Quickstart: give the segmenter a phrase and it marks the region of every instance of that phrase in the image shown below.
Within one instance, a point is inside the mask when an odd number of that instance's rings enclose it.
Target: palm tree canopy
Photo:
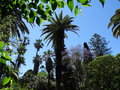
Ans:
[[[119,35],[120,37],[120,9],[117,9],[114,15],[111,17],[110,22],[108,26],[108,28],[113,25],[112,29],[113,35],[114,37],[118,38]]]
[[[64,18],[62,13],[62,11],[59,15],[58,17],[56,13],[55,14],[55,20],[53,17],[48,20],[48,21],[51,23],[43,26],[47,26],[43,29],[42,30],[42,35],[47,34],[45,38],[44,39],[48,41],[49,41],[48,44],[52,41],[53,42],[53,46],[56,44],[57,36],[64,31],[71,31],[77,34],[75,31],[76,30],[78,30],[78,26],[74,25],[71,24],[72,21],[73,23],[73,17],[69,17],[67,14]],[[64,33],[64,37],[67,37],[66,33],[65,35]]]
[[[43,41],[39,39],[36,39],[36,42],[34,44],[35,48],[39,51],[39,49],[43,47],[45,45],[41,42]]]
[[[4,26],[7,28],[4,28],[5,30],[6,29],[4,32],[8,32],[12,34],[14,36],[16,36],[20,38],[21,36],[21,34],[25,34],[25,33],[29,34],[29,31],[26,25],[22,19],[23,18],[18,17],[14,15],[10,15],[6,16],[3,20],[0,16],[0,26]],[[0,30],[2,33],[3,31],[2,30],[3,28],[2,27]],[[1,13],[0,15],[1,17]]]

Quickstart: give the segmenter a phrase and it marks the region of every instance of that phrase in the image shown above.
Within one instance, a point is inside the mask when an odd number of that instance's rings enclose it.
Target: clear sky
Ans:
[[[111,17],[115,13],[116,9],[120,8],[120,2],[117,0],[106,0],[106,2],[104,7],[104,9],[99,1],[100,0],[92,0],[91,7],[81,7],[82,9],[82,15],[74,16],[74,15],[66,6],[63,10],[63,14],[66,15],[68,14],[70,16],[75,17],[74,20],[73,24],[79,26],[80,31],[76,32],[80,35],[78,36],[71,32],[67,32],[68,38],[69,39],[65,39],[65,43],[67,48],[69,48],[73,46],[80,45],[81,45],[85,42],[89,42],[90,39],[94,33],[100,34],[101,36],[106,38],[107,41],[111,41],[110,42],[107,46],[112,48],[112,55],[116,55],[116,54],[120,53],[120,47],[119,49],[120,43],[120,38],[117,39],[113,37],[111,29],[112,28],[108,29],[107,27]],[[40,27],[36,25],[33,27],[31,27],[28,23],[27,25],[30,31],[30,36],[29,34],[30,40],[30,45],[27,46],[28,51],[27,51],[25,55],[26,61],[26,66],[21,66],[20,71],[22,73],[26,72],[29,69],[33,69],[33,62],[32,62],[34,55],[35,57],[36,49],[34,47],[33,43],[34,43],[36,39],[42,39],[45,37],[40,37],[41,33],[40,29],[45,28],[41,25]],[[49,49],[51,49],[51,43],[48,47],[46,42],[44,42],[45,46],[41,49],[40,54],[41,54],[45,51]],[[62,9],[58,9],[55,11],[59,14],[61,10]]]

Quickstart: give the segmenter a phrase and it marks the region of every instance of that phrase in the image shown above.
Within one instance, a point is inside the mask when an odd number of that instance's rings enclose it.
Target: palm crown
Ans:
[[[53,41],[53,45],[57,44],[56,43],[57,38],[58,34],[62,33],[62,32],[64,33],[64,37],[63,38],[67,37],[67,36],[64,32],[65,31],[71,31],[77,34],[75,31],[76,30],[78,30],[78,26],[74,25],[71,24],[72,21],[73,23],[73,17],[69,17],[67,14],[64,18],[62,13],[62,11],[59,15],[58,17],[56,13],[55,14],[55,18],[56,19],[52,18],[48,20],[48,21],[51,23],[43,26],[47,26],[41,31],[43,31],[42,35],[47,33],[46,38],[45,36],[45,41],[47,39],[48,42],[49,40],[48,44],[52,41]]]

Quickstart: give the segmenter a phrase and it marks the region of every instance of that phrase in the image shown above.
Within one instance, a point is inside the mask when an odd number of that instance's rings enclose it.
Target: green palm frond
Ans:
[[[108,25],[108,28],[112,26],[113,25],[112,29],[113,35],[114,37],[118,38],[120,35],[120,9],[117,9],[114,15],[111,17],[110,22]]]
[[[55,46],[57,38],[57,36],[64,32],[65,31],[71,31],[77,34],[76,30],[78,30],[78,26],[70,24],[72,23],[74,18],[73,17],[69,17],[67,14],[64,18],[63,15],[63,13],[61,12],[58,16],[55,12],[55,18],[53,18],[49,19],[50,24],[44,25],[45,27],[46,28],[42,29],[42,35],[41,36],[45,34],[47,34],[44,39],[44,40],[48,41],[48,45],[51,41],[53,42],[53,46]],[[67,37],[67,34],[64,33],[64,37],[63,38]]]

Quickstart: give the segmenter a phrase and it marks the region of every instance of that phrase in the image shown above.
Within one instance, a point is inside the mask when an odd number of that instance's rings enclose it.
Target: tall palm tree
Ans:
[[[113,35],[114,37],[118,38],[119,35],[120,37],[120,9],[117,9],[114,15],[111,17],[110,22],[108,26],[108,28],[113,25],[112,29]]]
[[[53,45],[51,46],[53,46],[55,51],[56,61],[55,60],[56,64],[56,86],[57,90],[61,90],[60,86],[61,78],[61,66],[62,56],[62,52],[63,52],[65,48],[64,49],[65,44],[64,46],[64,40],[65,36],[67,36],[65,33],[65,31],[71,31],[76,33],[75,30],[78,30],[78,26],[74,25],[71,24],[72,20],[73,22],[73,17],[69,17],[67,14],[64,18],[62,13],[62,11],[59,15],[58,17],[56,13],[55,14],[55,19],[53,18],[49,19],[50,24],[45,25],[46,27],[42,30],[42,32],[43,30],[42,35],[47,34],[45,38],[46,39],[49,41],[48,44],[52,41]]]
[[[37,54],[34,58],[34,60],[33,58],[34,68],[33,72],[36,76],[37,75],[39,68],[40,64],[42,63],[42,59],[40,55]]]
[[[34,43],[35,48],[37,49],[36,54],[36,55],[33,60],[34,66],[34,70],[33,71],[36,76],[37,74],[39,69],[39,65],[42,63],[41,58],[40,54],[39,56],[38,54],[38,50],[39,52],[40,48],[44,47],[43,46],[42,40],[39,39],[35,41],[37,42]]]
[[[44,52],[43,59],[44,59],[46,63],[45,62],[46,68],[46,70],[48,74],[48,90],[50,89],[50,85],[51,83],[50,82],[52,74],[51,76],[51,74],[53,70],[53,66],[54,68],[52,59],[54,55],[54,54],[51,50],[47,50],[49,51]]]

